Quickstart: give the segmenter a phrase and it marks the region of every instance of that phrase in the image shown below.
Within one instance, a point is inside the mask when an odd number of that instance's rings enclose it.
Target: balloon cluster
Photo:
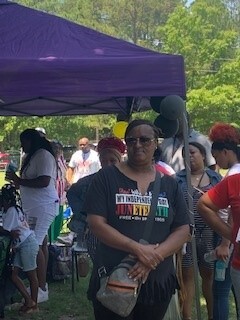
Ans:
[[[177,132],[179,128],[179,120],[184,111],[184,103],[183,99],[179,96],[175,95],[171,95],[164,97],[151,97],[150,102],[152,109],[160,115],[155,119],[154,124],[159,128],[161,132],[160,137],[163,138],[168,138],[174,136]]]

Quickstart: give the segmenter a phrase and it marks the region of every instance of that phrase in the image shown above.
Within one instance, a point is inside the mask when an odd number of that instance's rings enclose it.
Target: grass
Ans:
[[[0,188],[6,183],[7,183],[9,182],[5,180],[5,171],[0,171]]]
[[[79,282],[75,281],[75,291],[76,292],[72,293],[71,288],[71,278],[67,279],[63,281],[56,281],[49,284],[49,301],[39,304],[40,311],[35,314],[23,317],[27,319],[40,320],[94,320],[94,318],[91,303],[87,299],[86,294],[88,285],[89,277],[86,278],[80,278]],[[19,318],[17,310],[20,306],[18,305],[13,306],[12,310],[6,310],[5,314],[6,320],[18,320]],[[21,298],[17,294],[14,300],[19,302]]]

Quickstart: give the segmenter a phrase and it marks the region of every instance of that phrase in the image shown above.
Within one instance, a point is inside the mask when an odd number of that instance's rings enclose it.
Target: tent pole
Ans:
[[[189,135],[189,131],[188,133],[189,128],[186,111],[186,105],[183,114],[183,141],[185,153],[185,165],[187,182],[188,190],[188,206],[189,212],[190,222],[193,227],[193,234],[191,243],[192,249],[192,254],[194,271],[195,293],[196,310],[197,314],[197,320],[201,320],[200,295],[199,287],[198,274],[198,266],[197,259],[196,242],[194,230],[195,226],[194,220],[193,205],[192,189],[191,180],[190,160],[189,153],[189,141],[188,137]]]

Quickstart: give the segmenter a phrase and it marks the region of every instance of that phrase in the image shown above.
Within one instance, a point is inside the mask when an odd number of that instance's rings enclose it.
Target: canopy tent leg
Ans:
[[[188,128],[188,122],[186,112],[186,105],[185,108],[183,115],[183,138],[184,142],[185,158],[185,165],[187,181],[188,191],[188,206],[189,212],[190,222],[193,228],[193,234],[191,243],[192,249],[193,264],[194,270],[195,293],[195,300],[197,316],[197,320],[201,320],[201,318],[200,294],[198,276],[197,252],[196,249],[196,241],[194,231],[195,225],[194,221],[193,204],[192,192],[190,163],[189,150]]]

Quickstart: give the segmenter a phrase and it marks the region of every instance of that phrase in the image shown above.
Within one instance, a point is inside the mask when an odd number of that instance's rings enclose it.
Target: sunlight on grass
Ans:
[[[0,188],[5,184],[8,182],[5,180],[5,171],[0,171]]]

